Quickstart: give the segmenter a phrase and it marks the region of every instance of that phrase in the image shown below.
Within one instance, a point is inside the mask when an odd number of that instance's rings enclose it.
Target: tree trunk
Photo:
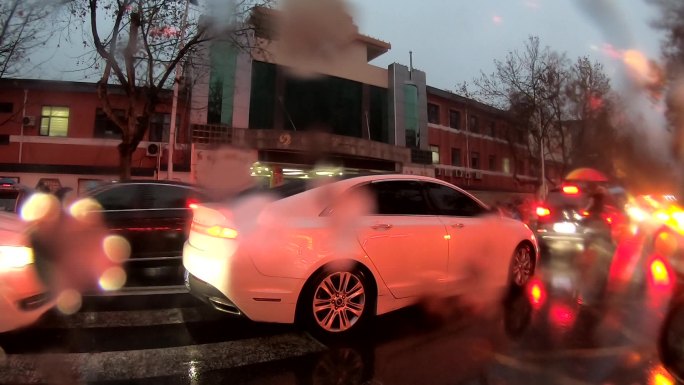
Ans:
[[[133,151],[130,151],[130,146],[126,145],[125,143],[121,143],[118,147],[119,151],[119,178],[121,181],[131,179],[132,157]]]

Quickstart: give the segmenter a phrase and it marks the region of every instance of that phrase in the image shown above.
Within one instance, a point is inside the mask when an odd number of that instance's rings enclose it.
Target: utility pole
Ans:
[[[173,177],[173,157],[175,148],[177,123],[177,108],[179,93],[179,88],[183,73],[183,67],[180,61],[175,65],[175,75],[173,93],[172,106],[170,122],[169,140],[167,154],[167,180],[171,180]],[[190,0],[186,0],[179,38],[178,49],[182,49],[187,22]]]

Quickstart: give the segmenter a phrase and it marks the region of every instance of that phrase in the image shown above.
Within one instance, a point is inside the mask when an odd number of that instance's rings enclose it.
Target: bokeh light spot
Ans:
[[[124,238],[120,236],[116,235],[109,235],[103,239],[103,243],[102,246],[106,256],[110,260],[117,263],[121,263],[127,260],[130,256],[131,251],[131,247],[128,241]]]
[[[82,303],[82,298],[79,292],[73,289],[68,289],[63,291],[59,294],[57,298],[57,302],[56,306],[58,310],[64,314],[68,315],[76,313],[81,307]]]
[[[60,203],[56,196],[50,194],[40,193],[36,193],[31,195],[22,207],[20,214],[22,219],[29,222],[39,221],[54,218],[59,214],[60,208]]]
[[[102,209],[101,205],[98,202],[91,198],[86,198],[78,200],[72,204],[69,208],[69,212],[71,216],[78,220],[89,223],[95,221],[97,217],[94,213]]]
[[[677,251],[678,247],[678,243],[676,238],[667,232],[660,232],[656,237],[654,241],[654,249],[657,254],[664,256],[672,256]]]
[[[117,266],[108,268],[102,275],[99,280],[99,284],[102,289],[107,291],[111,291],[120,289],[125,283],[127,278],[125,272],[122,268]]]

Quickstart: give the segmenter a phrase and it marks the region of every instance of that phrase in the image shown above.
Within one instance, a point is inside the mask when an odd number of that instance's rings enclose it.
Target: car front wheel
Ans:
[[[305,320],[314,332],[328,336],[337,335],[346,335],[358,329],[370,316],[373,299],[373,292],[363,272],[355,269],[347,271],[323,271],[313,280],[308,293],[300,309],[303,313]]]

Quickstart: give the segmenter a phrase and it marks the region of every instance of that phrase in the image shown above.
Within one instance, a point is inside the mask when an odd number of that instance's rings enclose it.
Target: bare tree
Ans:
[[[565,56],[557,53],[546,47],[542,47],[539,38],[532,36],[525,43],[522,49],[509,52],[504,61],[494,60],[496,70],[490,75],[482,73],[480,77],[474,80],[478,96],[485,101],[503,109],[509,110],[513,118],[517,130],[522,130],[530,159],[542,167],[542,145],[547,151],[559,145],[559,135],[551,130],[560,128],[564,112],[561,105],[562,89],[567,77]]]
[[[152,117],[161,101],[162,93],[180,79],[180,75],[174,79],[174,70],[203,47],[203,43],[216,39],[228,40],[238,47],[247,50],[251,48],[250,39],[252,27],[244,22],[255,3],[249,0],[223,2],[220,12],[224,17],[218,18],[208,9],[203,10],[209,16],[202,16],[203,11],[189,6],[188,2],[196,5],[196,0],[76,0],[71,3],[71,14],[89,23],[88,43],[94,50],[92,65],[103,70],[96,87],[105,113],[121,130],[121,142],[118,147],[120,158],[120,179],[130,178],[132,155],[150,128]],[[113,99],[109,92],[112,84],[120,86],[126,96],[125,114],[116,114],[112,103]],[[265,5],[270,0],[262,0],[258,4]]]
[[[569,119],[572,126],[573,147],[571,154],[574,166],[593,166],[610,173],[612,169],[613,148],[612,144],[616,143],[616,128],[614,116],[617,107],[621,105],[617,97],[612,91],[610,81],[601,64],[597,62],[592,62],[586,57],[579,57],[570,69],[570,78],[566,88]]]
[[[44,44],[50,35],[47,20],[51,7],[42,2],[35,0],[3,0],[0,4],[0,79],[17,73],[18,69],[25,65],[29,53],[36,48]]]

